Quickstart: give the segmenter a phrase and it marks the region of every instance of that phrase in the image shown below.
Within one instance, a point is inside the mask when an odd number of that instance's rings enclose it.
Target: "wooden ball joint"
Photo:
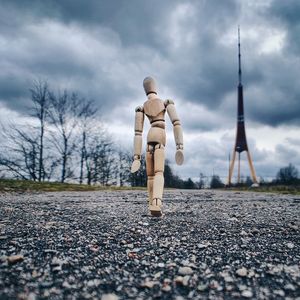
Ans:
[[[147,96],[147,99],[144,105],[136,108],[135,119],[134,154],[134,160],[131,167],[131,172],[133,173],[139,170],[141,163],[140,163],[142,148],[142,135],[145,115],[146,115],[151,125],[150,129],[147,135],[146,160],[148,199],[149,209],[152,216],[161,216],[162,212],[161,208],[164,185],[165,145],[166,144],[165,121],[165,113],[167,112],[173,125],[173,129],[176,146],[175,160],[178,165],[182,165],[184,161],[183,146],[183,137],[181,125],[173,100],[166,100],[164,101],[158,98],[156,84],[153,78],[149,77],[146,77],[143,82],[144,89]]]

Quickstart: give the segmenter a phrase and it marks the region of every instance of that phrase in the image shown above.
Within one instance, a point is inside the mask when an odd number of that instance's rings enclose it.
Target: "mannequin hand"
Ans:
[[[131,173],[134,173],[138,171],[141,165],[141,163],[139,159],[135,159],[132,164],[131,169]]]
[[[177,165],[182,165],[184,161],[184,154],[182,149],[178,149],[177,151],[176,149],[175,160]]]

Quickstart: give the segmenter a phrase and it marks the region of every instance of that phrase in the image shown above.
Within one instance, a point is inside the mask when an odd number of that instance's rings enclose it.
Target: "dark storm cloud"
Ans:
[[[0,103],[2,99],[6,99],[6,105],[14,110],[18,111],[22,110],[27,109],[28,101],[27,102],[26,92],[28,89],[28,83],[25,78],[20,78],[17,74],[11,73],[6,73],[2,75],[0,75],[0,82],[1,92]]]
[[[44,2],[36,0],[12,1],[6,0],[3,2],[8,8],[25,13],[25,17],[29,18],[32,17],[37,19],[50,18],[67,24],[75,22],[85,26],[103,26],[115,30],[120,36],[124,45],[129,45],[143,43],[154,47],[156,43],[161,44],[159,37],[153,28],[168,16],[169,11],[179,3],[179,0],[171,0],[161,1],[157,0],[147,1],[132,0],[129,2],[125,0],[110,1],[106,0],[75,1],[71,0],[55,0]]]
[[[300,86],[298,82],[300,63],[299,59],[300,51],[300,2],[296,0],[283,1],[277,0],[273,0],[267,8],[260,11],[258,17],[260,21],[259,25],[263,25],[267,29],[276,34],[276,30],[282,33],[281,49],[272,53],[260,53],[255,52],[251,54],[247,67],[256,68],[260,74],[260,80],[253,82],[245,81],[246,92],[245,93],[245,101],[250,101],[247,103],[248,109],[247,114],[250,119],[266,125],[279,126],[285,124],[300,124]],[[266,37],[261,40],[262,44]],[[247,73],[247,68],[243,70]]]
[[[220,44],[220,40],[228,28],[235,24],[239,9],[239,5],[232,1],[202,1],[197,2],[192,2],[195,6],[193,7],[196,17],[192,19],[185,20],[185,28],[187,33],[192,30],[194,31],[194,42],[192,45],[184,44],[171,56],[175,65],[168,74],[168,83],[174,86],[177,93],[187,100],[206,105],[208,107],[214,109],[220,105],[225,94],[232,91],[233,84],[228,78],[234,79],[236,75],[235,53],[230,48],[223,44]],[[232,60],[228,59],[230,56]]]
[[[278,126],[284,124],[300,124],[300,87],[297,78],[299,75],[299,60],[291,55],[290,57],[286,58],[275,56],[261,58],[261,64],[263,67],[263,76],[261,81],[254,84],[247,84],[245,92],[245,101],[249,101],[247,103],[248,110],[247,113],[250,118],[261,123],[273,126]]]
[[[89,1],[59,0],[46,1],[30,0],[16,1],[2,0],[0,15],[0,48],[1,52],[0,101],[13,109],[22,110],[29,96],[28,89],[33,78],[41,77],[47,79],[53,88],[68,88],[95,99],[104,112],[117,104],[124,105],[135,99],[144,99],[141,83],[144,76],[149,75],[157,76],[162,91],[166,90],[173,97],[205,107],[201,112],[211,111],[212,117],[222,119],[222,123],[208,122],[207,118],[200,118],[196,127],[191,121],[186,123],[189,128],[196,130],[214,130],[219,127],[231,127],[234,122],[224,119],[224,114],[231,115],[236,108],[237,54],[236,36],[237,24],[241,22],[242,32],[242,53],[243,79],[245,90],[246,120],[273,126],[298,123],[300,111],[300,88],[297,81],[300,67],[296,54],[299,48],[299,1],[272,1],[270,5],[258,6],[255,1],[249,3],[249,7],[244,8],[241,1],[194,1],[160,0],[144,1],[135,0],[103,1],[93,0]],[[263,53],[259,50],[265,37],[259,35],[253,40],[250,31],[269,30],[274,27],[287,33],[283,43],[283,48],[276,53],[271,52]],[[294,49],[291,54],[287,49]],[[197,121],[197,116],[190,118]]]
[[[290,0],[286,1],[274,0],[271,5],[270,11],[269,12],[269,16],[274,19],[282,25],[287,31],[287,36],[286,51],[293,52],[299,56],[300,54],[300,2],[297,0]]]

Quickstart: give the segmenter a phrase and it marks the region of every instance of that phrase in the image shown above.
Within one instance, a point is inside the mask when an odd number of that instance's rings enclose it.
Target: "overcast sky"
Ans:
[[[254,0],[250,1],[218,0],[196,0],[192,1],[164,0],[92,0],[88,1],[70,0],[0,0],[0,116],[3,123],[7,118],[17,120],[23,118],[30,103],[29,87],[35,78],[47,79],[52,89],[67,89],[78,92],[83,96],[94,99],[101,109],[102,117],[115,140],[127,148],[132,146],[133,137],[134,109],[146,100],[142,85],[144,77],[151,75],[157,80],[159,95],[162,99],[174,99],[183,126],[185,146],[185,164],[180,167],[174,164],[175,149],[171,123],[168,123],[167,155],[176,173],[183,177],[198,178],[200,171],[210,176],[213,172],[225,177],[228,172],[228,153],[233,150],[235,134],[237,98],[237,26],[241,26],[241,42],[246,128],[247,138],[257,175],[263,177],[274,176],[279,168],[291,162],[300,169],[300,0]],[[242,161],[242,174],[249,175],[247,163]]]

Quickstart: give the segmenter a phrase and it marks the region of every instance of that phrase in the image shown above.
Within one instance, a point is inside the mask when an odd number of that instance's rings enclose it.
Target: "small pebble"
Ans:
[[[178,271],[179,274],[182,275],[188,275],[193,274],[193,271],[191,267],[180,267]]]
[[[165,285],[162,287],[162,291],[167,292],[171,291],[171,286],[169,285]]]
[[[236,274],[242,277],[243,277],[247,276],[248,270],[244,267],[241,268],[236,271]]]
[[[112,293],[108,294],[103,294],[101,298],[101,300],[118,300],[119,298],[116,294]]]
[[[250,298],[253,297],[253,294],[251,290],[246,290],[242,291],[241,295],[246,298]]]
[[[22,262],[24,259],[23,255],[13,255],[8,257],[7,256],[7,260],[9,264],[14,264],[20,262]]]

